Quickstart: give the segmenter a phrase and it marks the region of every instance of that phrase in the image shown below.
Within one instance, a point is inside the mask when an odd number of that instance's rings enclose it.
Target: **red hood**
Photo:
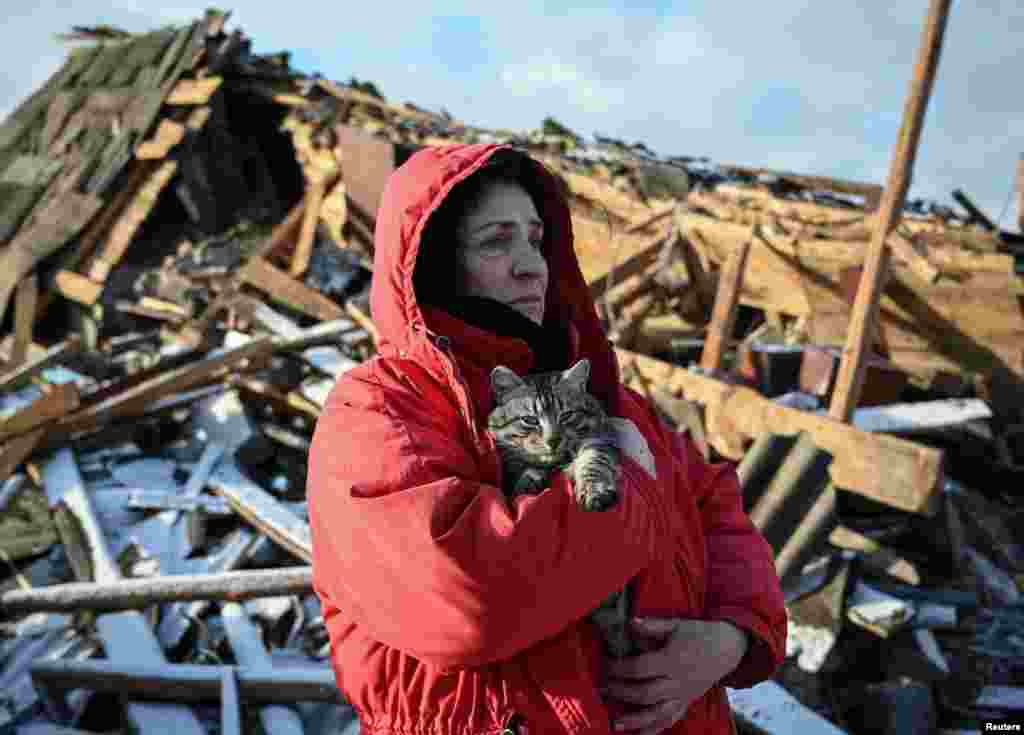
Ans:
[[[421,236],[427,220],[455,185],[481,167],[502,146],[478,144],[427,148],[419,151],[393,173],[384,191],[376,222],[374,274],[371,290],[371,314],[380,336],[379,351],[384,356],[416,355],[425,357],[436,351],[430,338],[433,334],[417,301],[413,284],[413,275],[420,248]],[[537,171],[538,190],[543,192],[543,201],[538,202],[539,213],[544,221],[549,245],[549,277],[545,321],[572,325],[579,338],[579,355],[591,360],[590,389],[613,409],[619,376],[614,353],[604,333],[588,288],[580,270],[574,249],[570,213],[555,176],[540,163],[531,159]]]

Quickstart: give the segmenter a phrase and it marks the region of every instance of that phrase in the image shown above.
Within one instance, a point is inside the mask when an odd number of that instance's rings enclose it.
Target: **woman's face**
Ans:
[[[542,254],[543,225],[531,198],[524,189],[515,183],[499,181],[486,188],[478,205],[465,213],[457,228],[457,286],[461,295],[485,297],[507,304],[539,325],[543,321],[548,275],[547,263]]]

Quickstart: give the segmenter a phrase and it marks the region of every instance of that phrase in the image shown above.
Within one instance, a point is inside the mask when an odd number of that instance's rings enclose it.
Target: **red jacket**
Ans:
[[[314,580],[330,636],[337,684],[359,714],[365,733],[476,735],[500,732],[516,714],[529,732],[610,735],[609,714],[594,685],[601,658],[586,614],[637,574],[636,614],[728,620],[752,633],[750,651],[724,685],[744,688],[771,676],[784,654],[786,614],[769,547],[743,512],[735,472],[726,465],[707,465],[688,441],[665,429],[644,399],[621,386],[614,352],[604,335],[573,251],[570,216],[552,175],[536,164],[547,198],[539,205],[550,239],[547,317],[571,325],[573,361],[585,355],[592,363],[590,387],[616,414],[634,420],[656,456],[657,482],[630,460],[624,460],[620,503],[599,514],[578,509],[566,478],[559,474],[541,495],[518,497],[510,511],[501,493],[499,455],[483,427],[492,405],[488,373],[499,362],[524,374],[533,360],[525,341],[492,335],[415,301],[412,280],[423,224],[453,185],[479,167],[497,146],[479,145],[427,149],[416,154],[390,178],[378,215],[371,309],[381,339],[379,355],[340,378],[318,423],[309,457],[308,496],[312,535]],[[692,706],[672,733],[729,733],[731,722],[725,690],[717,685]]]

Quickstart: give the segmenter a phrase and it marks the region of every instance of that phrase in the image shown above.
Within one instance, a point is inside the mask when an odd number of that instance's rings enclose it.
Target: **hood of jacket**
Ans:
[[[412,281],[426,223],[451,191],[460,182],[475,173],[494,154],[506,146],[479,144],[424,148],[416,153],[392,174],[385,189],[377,216],[375,236],[374,278],[371,287],[370,311],[379,336],[378,351],[385,357],[416,357],[426,366],[436,363],[439,336],[451,337],[450,330],[456,328],[479,334],[479,330],[462,327],[459,321],[430,316],[436,310],[420,307]],[[558,324],[572,331],[575,358],[588,358],[592,364],[589,389],[611,409],[615,407],[619,374],[613,349],[605,335],[574,250],[570,212],[556,177],[541,163],[531,158],[528,163],[534,168],[538,211],[545,225],[549,277],[544,324]]]

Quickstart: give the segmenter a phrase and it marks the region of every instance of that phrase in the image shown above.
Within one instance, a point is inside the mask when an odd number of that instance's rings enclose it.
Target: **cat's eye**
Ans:
[[[536,417],[532,416],[522,416],[518,420],[520,424],[531,428],[535,428],[539,426],[539,421]]]
[[[560,415],[560,420],[567,423],[577,423],[584,418],[583,412],[576,410],[571,410]]]

